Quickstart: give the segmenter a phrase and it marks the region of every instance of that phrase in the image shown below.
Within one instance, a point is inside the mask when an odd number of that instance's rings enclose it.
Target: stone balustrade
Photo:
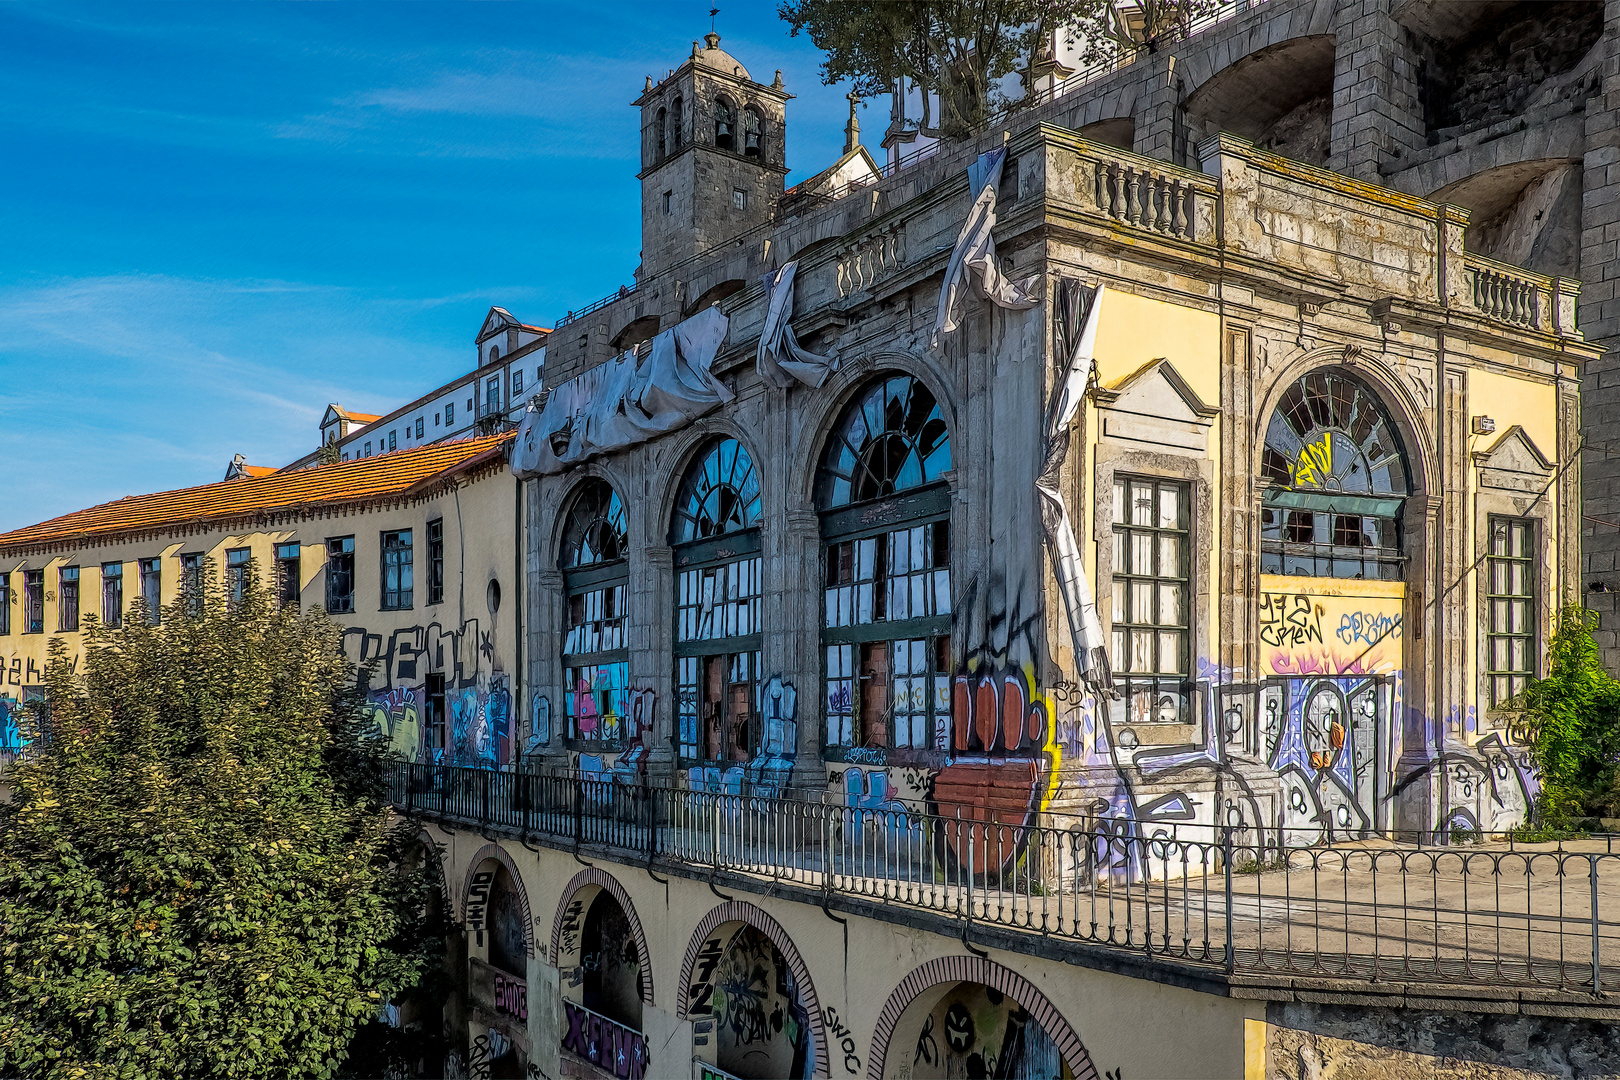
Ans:
[[[1581,283],[1570,279],[1543,276],[1523,269],[1470,254],[1465,259],[1464,267],[1469,301],[1475,310],[1489,320],[1529,330],[1572,336],[1575,329],[1575,301]]]
[[[1148,159],[1102,147],[1090,146],[1092,153],[1086,154],[1083,169],[1088,169],[1094,179],[1093,194],[1095,209],[1120,223],[1193,242],[1213,239],[1210,225],[1216,190],[1211,178]]]

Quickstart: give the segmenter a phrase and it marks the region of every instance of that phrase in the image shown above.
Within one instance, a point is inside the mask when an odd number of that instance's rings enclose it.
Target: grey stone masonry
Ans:
[[[1413,59],[1405,44],[1406,32],[1391,18],[1389,0],[1353,0],[1337,8],[1329,168],[1362,179],[1376,179],[1383,161],[1424,145],[1424,123],[1418,102]]]
[[[1620,202],[1620,0],[1605,2],[1599,98],[1590,99],[1586,115],[1582,222],[1581,269],[1583,281],[1581,320],[1585,335],[1603,347],[1602,357],[1587,365],[1582,390],[1585,419],[1583,557],[1586,606],[1600,613],[1598,640],[1612,671],[1620,654],[1620,577],[1615,570],[1620,544],[1620,431],[1620,338]]]

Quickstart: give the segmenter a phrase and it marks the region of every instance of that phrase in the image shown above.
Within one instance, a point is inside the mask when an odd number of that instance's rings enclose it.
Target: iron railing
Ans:
[[[630,859],[658,859],[931,911],[949,918],[1138,952],[1149,957],[1250,975],[1301,976],[1599,990],[1620,989],[1620,858],[1607,838],[1548,845],[1484,841],[1425,847],[1379,839],[1316,847],[1291,846],[1289,831],[1154,825],[1043,815],[1041,823],[1010,823],[929,813],[896,805],[865,808],[655,785],[640,779],[537,774],[401,762],[393,768],[391,799],[400,809],[479,828],[616,849]]]

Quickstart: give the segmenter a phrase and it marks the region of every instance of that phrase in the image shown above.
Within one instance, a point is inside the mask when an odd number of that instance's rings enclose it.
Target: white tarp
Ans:
[[[511,471],[524,478],[558,473],[592,456],[629,447],[681,427],[735,396],[709,371],[727,331],[728,321],[718,308],[710,307],[655,337],[645,357],[627,353],[552,388],[543,409],[526,411],[513,448]]]
[[[794,379],[818,389],[838,366],[837,355],[824,356],[812,353],[801,347],[790,324],[797,260],[789,262],[774,273],[763,275],[761,279],[770,302],[758,347],[756,369],[763,380],[779,388],[788,388]]]
[[[1034,294],[1039,280],[1033,277],[1014,283],[1004,276],[997,261],[992,233],[996,220],[997,191],[1005,159],[1005,147],[999,147],[980,156],[968,169],[970,190],[977,194],[954,247],[941,288],[931,346],[937,349],[941,335],[954,332],[958,327],[956,311],[964,278],[971,269],[977,281],[979,295],[1001,307],[1014,310],[1025,310],[1039,303],[1039,296]]]
[[[1042,504],[1043,529],[1066,612],[1079,681],[1094,694],[1111,694],[1112,680],[1105,639],[1092,590],[1085,574],[1074,530],[1059,489],[1059,475],[1069,447],[1071,421],[1084,399],[1094,368],[1094,347],[1104,288],[1100,283],[1094,292],[1085,323],[1067,358],[1063,376],[1054,388],[1046,421],[1044,464],[1036,485]]]

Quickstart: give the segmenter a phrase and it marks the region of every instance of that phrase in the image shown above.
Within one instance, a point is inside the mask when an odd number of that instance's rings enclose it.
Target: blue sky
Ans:
[[[218,480],[234,452],[257,464],[282,464],[312,449],[326,402],[379,413],[472,366],[474,334],[491,303],[541,325],[630,281],[639,250],[638,114],[630,105],[646,78],[678,65],[709,26],[708,3],[648,4],[0,4],[0,322],[0,532],[115,497]],[[841,152],[847,88],[821,85],[814,46],[789,36],[770,3],[723,3],[717,26],[726,48],[764,82],[780,67],[790,93],[787,144],[789,184],[822,168]],[[880,127],[870,108],[862,113],[869,134]]]

